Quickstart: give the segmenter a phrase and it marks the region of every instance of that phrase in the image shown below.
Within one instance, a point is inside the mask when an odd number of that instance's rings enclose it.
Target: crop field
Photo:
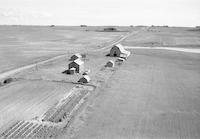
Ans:
[[[34,117],[42,115],[48,109],[52,106],[60,99],[66,94],[70,91],[69,90],[74,86],[70,84],[59,83],[55,83],[42,81],[34,81],[20,80],[22,81],[18,81],[14,82],[9,85],[1,87],[0,94],[0,101],[1,99],[0,108],[0,114],[1,112],[0,121],[0,126],[1,128],[5,128],[5,126],[8,126],[19,120],[26,120],[34,118]]]
[[[93,103],[88,106],[83,114],[79,118],[77,124],[83,123],[80,127],[74,134],[73,139],[104,138],[104,139],[117,138],[168,138],[172,139],[179,138],[187,138],[198,139],[200,136],[200,119],[199,115],[200,111],[200,71],[200,54],[190,54],[182,52],[178,52],[163,50],[132,50],[132,54],[128,59],[115,74],[115,75],[110,78],[106,87],[101,90]]]
[[[19,72],[9,75],[11,82],[6,84],[0,84],[0,137],[9,138],[70,138],[74,139],[103,138],[169,138],[173,139],[178,138],[190,138],[198,139],[200,136],[200,120],[199,116],[200,110],[200,53],[192,53],[200,48],[200,32],[190,28],[168,27],[117,27],[119,32],[106,32],[102,31],[104,27],[77,27],[73,26],[69,27],[61,26],[50,27],[46,26],[0,26],[0,47],[0,76],[12,73],[16,68]],[[77,52],[83,54],[87,57],[81,58],[84,62],[84,70],[90,70],[89,74],[91,81],[86,84],[77,82],[83,75],[77,73],[73,75],[64,74],[63,72],[68,69],[69,60],[70,56]],[[112,57],[106,56],[114,42],[120,42],[132,54],[123,62],[116,62],[117,57]],[[194,51],[178,51],[163,49],[152,49],[157,47],[162,48],[166,47],[180,49],[189,48]],[[106,62],[110,60],[115,61],[115,67],[105,67]],[[33,64],[28,68],[23,69],[23,66]],[[56,56],[61,56],[52,60],[47,60]],[[42,62],[44,59],[49,61]]]
[[[147,30],[141,32],[136,35],[133,36],[126,39],[123,43],[124,45],[135,46],[157,46],[176,47],[181,47],[196,48],[200,48],[200,32],[190,28],[186,28],[170,27],[171,28],[163,27],[152,27]]]

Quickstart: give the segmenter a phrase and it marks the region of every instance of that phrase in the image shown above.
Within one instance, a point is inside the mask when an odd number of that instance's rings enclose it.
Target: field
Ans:
[[[123,32],[101,32],[103,27],[87,27],[83,28],[79,27],[16,26],[1,26],[0,29],[5,34],[1,34],[0,45],[0,61],[1,75],[18,68],[19,72],[11,75],[13,81],[0,87],[0,133],[0,137],[17,138],[21,137],[34,138],[71,138],[75,139],[84,138],[171,138],[200,138],[200,120],[199,116],[200,110],[200,54],[192,52],[200,49],[200,31],[195,31],[191,28],[165,27],[117,27]],[[68,68],[70,56],[76,52],[85,53],[87,58],[83,58],[86,70],[92,70],[89,74],[91,78],[91,82],[87,84],[78,84],[77,81],[82,76],[81,74],[69,75],[61,73]],[[131,54],[125,62],[115,62],[115,68],[105,68],[104,66],[108,60],[115,60],[118,58],[106,56],[109,53],[110,45],[119,40]],[[42,63],[39,61],[63,54],[63,56],[53,60]],[[40,62],[26,69],[20,69],[19,67],[31,64],[36,62]],[[185,52],[163,49],[166,48],[186,49]],[[158,47],[162,49],[153,49]],[[188,51],[189,48],[194,51]]]
[[[198,30],[196,31],[195,29],[179,27],[169,27],[171,28],[163,27],[152,27],[144,31],[126,39],[123,43],[124,45],[133,46],[147,46],[156,47],[154,46],[163,47],[175,47],[194,48],[199,48],[200,46],[200,34]]]
[[[175,52],[159,50],[134,50],[129,58],[108,82],[105,88],[100,91],[99,95],[93,103],[86,110],[83,115],[85,119],[81,118],[78,120],[85,122],[73,138],[107,138],[163,138],[200,138],[200,133],[199,119],[200,107],[200,83],[200,54],[189,54],[181,52]]]
[[[92,49],[96,49],[103,46],[112,41],[116,39],[127,32],[96,32],[94,27],[91,27],[83,29],[79,27],[62,27],[60,26],[56,27],[40,26],[42,27],[34,26],[0,26],[0,73],[9,70],[17,68],[25,65],[35,63],[58,55],[65,54],[70,52],[85,51]],[[123,28],[122,28],[122,30],[128,30]],[[87,29],[88,31],[84,31]]]

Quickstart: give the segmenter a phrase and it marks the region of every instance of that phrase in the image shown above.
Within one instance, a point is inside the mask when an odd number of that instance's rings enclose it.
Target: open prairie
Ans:
[[[14,74],[10,74],[13,82],[0,86],[0,137],[9,138],[71,138],[75,139],[102,138],[174,138],[194,138],[198,139],[200,135],[199,117],[200,109],[200,54],[193,52],[200,49],[200,32],[190,28],[166,27],[117,27],[120,32],[106,32],[102,31],[104,27],[66,27],[58,26],[54,27],[36,26],[0,26],[0,65],[0,75],[8,75],[16,69],[20,70]],[[78,52],[87,56],[81,59],[84,61],[84,70],[90,70],[89,74],[91,81],[87,84],[76,83],[83,75],[78,73],[73,75],[62,74],[62,72],[68,69],[69,59],[72,54]],[[117,57],[112,57],[106,56],[115,42],[122,44],[132,54],[123,62],[116,62]],[[115,67],[104,67],[108,60],[114,60]],[[52,60],[43,62],[42,61],[59,55],[63,56]],[[19,68],[31,64],[28,68]],[[172,48],[176,48],[175,52]],[[41,62],[36,64],[31,63]]]

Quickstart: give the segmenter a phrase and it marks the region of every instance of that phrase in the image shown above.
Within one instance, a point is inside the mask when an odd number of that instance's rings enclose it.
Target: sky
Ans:
[[[91,25],[120,25],[124,26],[129,25],[158,25],[181,26],[200,26],[200,0],[0,0],[0,24],[19,25],[52,25],[50,24],[59,25],[78,25],[82,24]]]

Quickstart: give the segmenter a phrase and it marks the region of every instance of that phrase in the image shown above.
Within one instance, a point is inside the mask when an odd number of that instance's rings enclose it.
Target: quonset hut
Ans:
[[[105,67],[114,67],[115,65],[114,61],[110,60],[106,63]]]
[[[127,58],[130,54],[130,52],[124,49],[124,48],[121,44],[117,44],[113,46],[110,51],[110,56],[113,57],[119,57],[123,55],[125,55]]]
[[[90,78],[88,75],[85,75],[81,78],[80,78],[78,82],[83,83],[89,83],[91,79]]]

